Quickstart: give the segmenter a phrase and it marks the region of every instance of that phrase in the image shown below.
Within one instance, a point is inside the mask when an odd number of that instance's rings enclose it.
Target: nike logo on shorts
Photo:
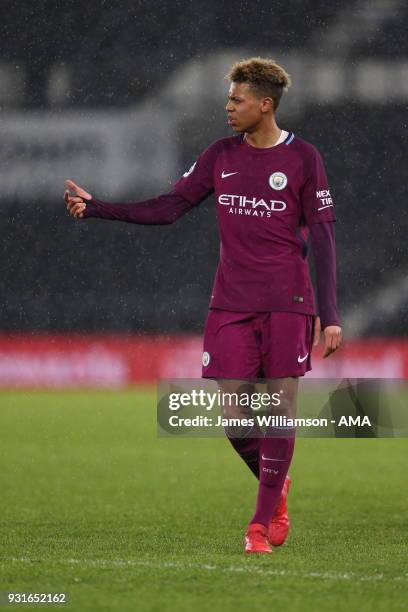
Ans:
[[[306,353],[306,355],[304,357],[298,356],[298,363],[303,363],[307,358],[309,354],[310,353]]]
[[[221,178],[224,178],[237,174],[238,172],[227,173],[223,171],[221,175]]]

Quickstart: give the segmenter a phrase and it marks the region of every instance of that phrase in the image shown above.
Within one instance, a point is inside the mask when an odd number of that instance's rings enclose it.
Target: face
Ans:
[[[267,113],[273,112],[273,103],[272,99],[258,96],[252,91],[248,83],[242,83],[232,82],[229,89],[228,100],[226,107],[228,115],[228,123],[236,133],[247,132],[249,133],[257,129],[263,120]]]

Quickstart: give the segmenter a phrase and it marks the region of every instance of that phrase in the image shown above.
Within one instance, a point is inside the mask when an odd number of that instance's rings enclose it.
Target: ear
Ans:
[[[263,98],[261,105],[261,112],[265,113],[270,111],[274,112],[274,104],[272,98],[267,97],[269,98]]]

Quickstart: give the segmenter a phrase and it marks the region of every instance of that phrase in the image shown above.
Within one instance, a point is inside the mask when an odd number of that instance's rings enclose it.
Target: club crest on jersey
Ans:
[[[184,179],[185,178],[189,176],[193,171],[196,165],[196,161],[190,168],[190,169],[183,174]]]
[[[274,172],[269,178],[269,183],[270,187],[276,190],[281,190],[285,188],[287,184],[288,180],[286,175],[282,172]]]
[[[209,353],[205,351],[202,356],[202,363],[204,367],[207,367],[209,365],[210,361],[210,355]]]

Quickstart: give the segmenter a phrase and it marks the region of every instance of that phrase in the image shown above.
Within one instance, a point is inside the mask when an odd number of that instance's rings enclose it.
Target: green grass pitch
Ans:
[[[242,551],[242,535],[255,505],[256,481],[224,439],[168,439],[156,437],[155,392],[149,389],[123,392],[2,392],[0,396],[1,479],[0,497],[1,543],[1,591],[67,592],[71,602],[64,608],[81,611],[200,611],[309,610],[386,611],[407,609],[408,596],[407,551],[407,439],[298,439],[291,471],[293,483],[289,504],[293,527],[287,543],[270,556],[245,556]]]

